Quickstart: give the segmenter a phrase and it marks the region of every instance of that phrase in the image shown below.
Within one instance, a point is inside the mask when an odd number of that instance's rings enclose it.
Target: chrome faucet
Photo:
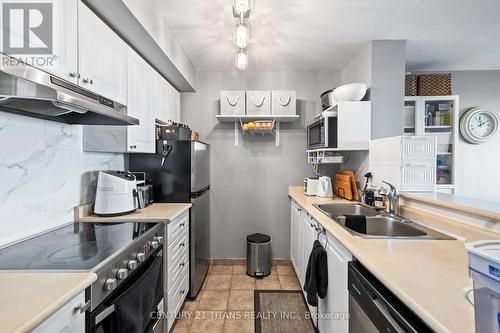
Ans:
[[[388,203],[386,209],[386,213],[393,215],[399,215],[399,201],[400,197],[399,192],[396,187],[389,183],[385,181],[381,181],[387,185],[383,187],[379,190],[379,194],[387,198]]]

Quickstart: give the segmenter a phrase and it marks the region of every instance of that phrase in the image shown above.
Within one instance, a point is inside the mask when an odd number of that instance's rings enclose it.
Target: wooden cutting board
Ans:
[[[338,172],[343,175],[347,175],[350,177],[351,189],[353,195],[353,199],[357,201],[359,201],[359,193],[355,177],[354,172],[349,170],[342,170]]]
[[[336,195],[340,197],[344,198],[348,200],[353,200],[353,195],[349,176],[337,173],[336,176],[334,183],[334,190]]]

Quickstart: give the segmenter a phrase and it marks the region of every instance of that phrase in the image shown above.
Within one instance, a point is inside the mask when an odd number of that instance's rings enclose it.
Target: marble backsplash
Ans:
[[[72,221],[74,207],[81,204],[93,202],[98,170],[113,169],[124,169],[124,154],[96,153],[82,152],[82,125],[68,125],[0,112],[0,246],[17,240]]]

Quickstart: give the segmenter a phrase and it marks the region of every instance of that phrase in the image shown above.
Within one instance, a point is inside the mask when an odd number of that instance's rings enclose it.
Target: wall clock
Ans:
[[[479,144],[487,142],[494,138],[498,134],[499,128],[499,119],[495,113],[489,109],[479,108],[473,108],[462,115],[460,122],[460,130],[464,139],[473,144]]]

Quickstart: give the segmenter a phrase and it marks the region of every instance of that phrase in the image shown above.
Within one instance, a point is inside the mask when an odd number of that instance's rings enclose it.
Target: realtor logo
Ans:
[[[52,3],[3,3],[3,52],[9,54],[52,54],[53,50],[53,18]]]

